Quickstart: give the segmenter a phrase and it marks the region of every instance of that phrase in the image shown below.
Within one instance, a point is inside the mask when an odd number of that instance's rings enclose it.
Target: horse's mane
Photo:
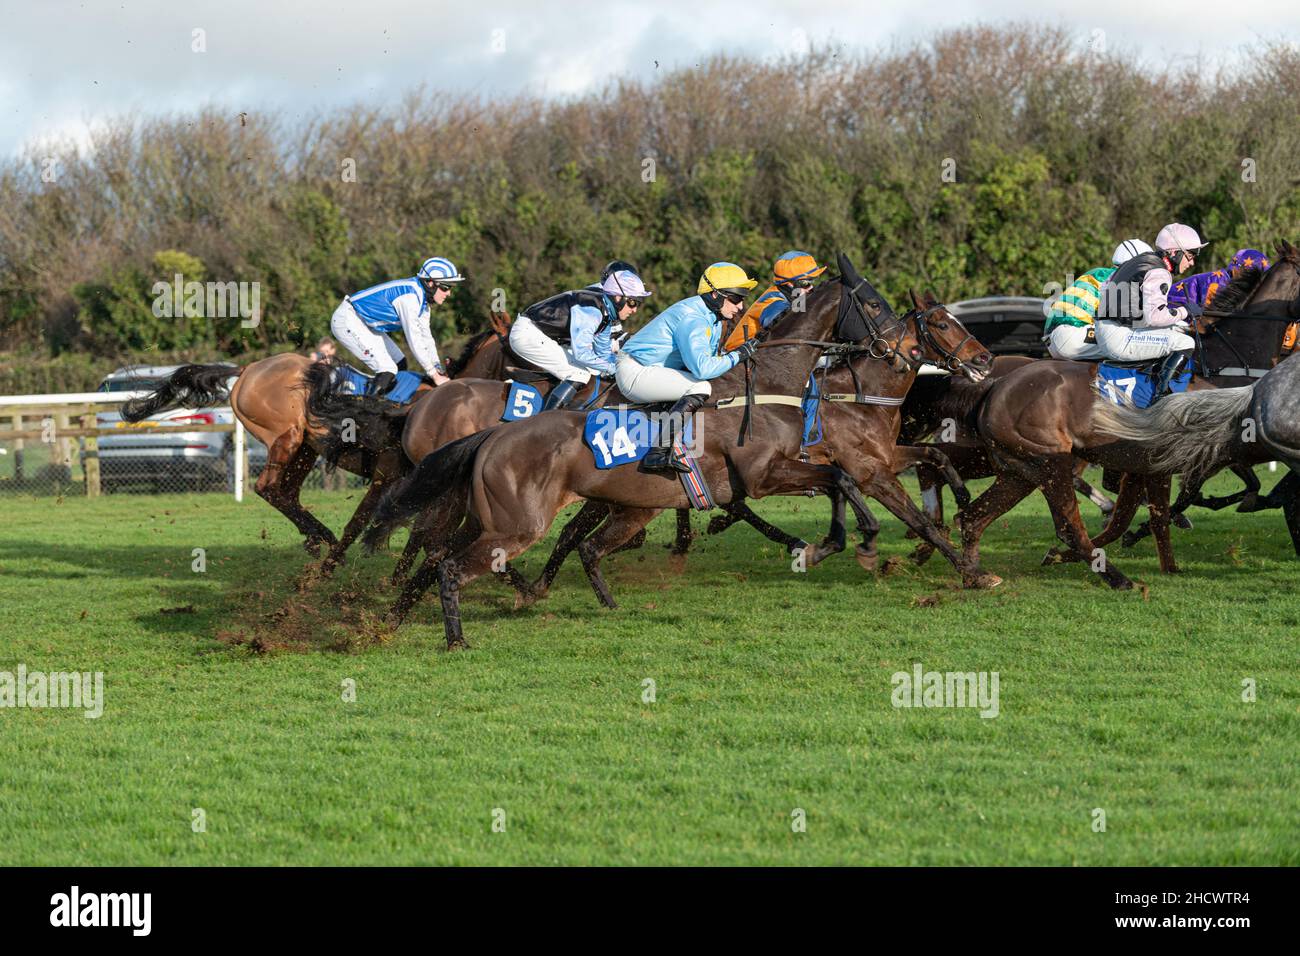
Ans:
[[[468,363],[476,353],[488,336],[496,334],[496,328],[489,327],[476,333],[466,342],[461,351],[456,357],[446,361],[445,366],[446,374],[450,377],[455,377]]]
[[[1258,268],[1244,269],[1225,286],[1215,294],[1210,307],[1212,311],[1230,312],[1240,309],[1259,285],[1265,274],[1265,270]]]

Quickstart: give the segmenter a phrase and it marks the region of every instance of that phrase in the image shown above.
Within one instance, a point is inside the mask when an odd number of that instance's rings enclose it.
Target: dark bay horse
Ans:
[[[396,526],[433,504],[439,520],[427,533],[446,544],[429,556],[410,584],[418,589],[438,577],[448,648],[465,646],[459,612],[459,591],[465,584],[523,552],[544,534],[558,511],[568,503],[585,498],[605,504],[610,513],[600,528],[577,547],[590,582],[607,606],[614,602],[598,568],[601,558],[624,543],[661,510],[689,505],[677,478],[626,467],[597,469],[583,439],[584,414],[560,412],[499,426],[446,445],[423,460],[415,471],[387,494],[365,539],[368,546],[380,545]],[[803,417],[796,403],[727,408],[707,407],[695,413],[700,467],[718,502],[778,494],[801,494],[810,488],[846,496],[862,524],[865,506],[852,479],[837,467],[807,463],[798,460]],[[754,364],[755,388],[758,393],[798,396],[833,325],[841,329],[847,302],[871,325],[884,311],[877,299],[841,298],[850,288],[837,279],[821,283],[806,299],[807,310],[778,320],[771,333],[783,337],[764,346],[784,345]],[[744,382],[733,372],[715,381],[715,395]],[[746,409],[752,419],[752,432],[742,444],[740,431]],[[969,357],[985,354],[976,344]]]
[[[1094,391],[1095,365],[1042,360],[1025,366],[995,381],[971,408],[976,432],[987,449],[997,474],[995,484],[961,513],[963,547],[969,558],[978,559],[979,539],[986,527],[1034,490],[1041,490],[1048,502],[1058,534],[1074,560],[1092,560],[1094,569],[1113,588],[1129,588],[1133,585],[1098,548],[1122,533],[1117,513],[1099,538],[1092,539],[1081,521],[1071,482],[1076,457],[1144,479],[1162,571],[1177,571],[1168,535],[1168,492],[1173,470],[1167,464],[1178,456],[1161,455],[1145,431],[1139,441],[1118,439],[1114,419]],[[1235,279],[1254,283],[1241,311],[1292,318],[1300,288],[1300,252],[1284,242],[1277,262],[1261,277]],[[1195,378],[1188,390],[1224,393],[1220,399],[1204,393],[1191,402],[1181,399],[1168,407],[1170,414],[1185,408],[1217,415],[1241,389],[1220,389]],[[1141,420],[1162,422],[1192,435],[1199,434],[1196,421],[1175,419],[1154,413]],[[1245,455],[1223,455],[1221,464],[1244,464]],[[1194,480],[1211,473],[1204,468],[1189,469]],[[1178,396],[1165,396],[1152,407],[1158,410]],[[1279,349],[1284,324],[1275,320]],[[1104,431],[1101,422],[1113,423]]]
[[[817,377],[823,398],[820,408],[824,440],[808,449],[810,462],[841,467],[856,483],[863,495],[878,500],[914,532],[950,559],[968,586],[995,586],[1001,579],[968,565],[924,513],[918,510],[894,475],[922,461],[949,475],[961,502],[965,488],[940,451],[927,448],[899,448],[896,444],[900,421],[899,410],[923,363],[934,363],[973,380],[982,379],[993,360],[961,323],[929,294],[922,300],[913,294],[914,310],[903,316],[896,331],[888,331],[889,346],[847,356]],[[709,523],[709,534],[716,534],[740,520],[751,524],[764,535],[794,551],[808,547],[806,543],[783,532],[759,518],[743,501],[733,501]],[[564,559],[585,532],[576,533],[572,522],[562,535],[540,578],[532,587],[532,600],[547,593]],[[873,571],[877,562],[875,538],[879,525],[874,522],[863,532],[868,536],[856,551],[858,562]],[[589,502],[582,511],[593,513],[585,530],[590,531],[606,512],[596,502]],[[833,523],[843,523],[843,499],[836,499]]]

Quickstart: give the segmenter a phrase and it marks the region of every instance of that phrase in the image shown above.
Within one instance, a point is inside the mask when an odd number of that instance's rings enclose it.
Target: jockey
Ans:
[[[791,308],[794,298],[807,292],[813,285],[813,280],[824,272],[826,267],[820,266],[810,254],[798,251],[788,251],[775,261],[773,271],[773,285],[759,296],[732,330],[727,339],[724,347],[726,351],[734,350],[746,340],[755,337],[761,328],[767,328],[778,317]]]
[[[1253,249],[1240,249],[1231,259],[1227,267],[1213,272],[1200,273],[1185,277],[1174,283],[1168,295],[1168,300],[1171,304],[1184,305],[1189,301],[1208,309],[1216,293],[1246,270],[1255,269],[1267,270],[1272,263],[1264,253]]]
[[[708,380],[718,377],[755,353],[758,343],[751,339],[734,351],[722,353],[722,321],[732,321],[741,314],[747,294],[758,284],[738,265],[720,261],[706,268],[698,283],[697,295],[677,302],[631,336],[619,352],[616,361],[616,380],[620,391],[629,401],[640,403],[675,401],[658,443],[643,459],[642,470],[690,471],[688,466],[673,456],[671,446],[675,436],[684,435],[686,418],[703,404],[712,391]]]
[[[1095,268],[1076,278],[1052,304],[1045,323],[1044,336],[1050,354],[1054,359],[1084,361],[1096,361],[1105,355],[1096,341],[1093,327],[1101,287],[1122,264],[1138,254],[1154,252],[1152,247],[1141,239],[1128,239],[1117,245],[1112,257],[1113,266]]]
[[[430,304],[442,305],[455,285],[465,279],[447,258],[433,257],[424,261],[415,277],[394,280],[376,285],[346,297],[331,317],[331,330],[335,338],[376,375],[370,390],[372,394],[382,394],[391,389],[399,370],[405,370],[407,361],[399,346],[389,337],[389,333],[401,330],[416,359],[437,385],[447,381],[430,327]]]
[[[1128,362],[1165,357],[1154,389],[1157,397],[1167,392],[1172,381],[1193,354],[1195,342],[1186,332],[1186,323],[1200,313],[1200,307],[1189,302],[1181,307],[1170,304],[1167,299],[1175,274],[1184,272],[1194,264],[1196,252],[1205,245],[1192,227],[1177,222],[1164,227],[1156,237],[1156,252],[1138,254],[1120,266],[1101,288],[1096,327],[1096,338],[1107,358]]]
[[[509,330],[510,349],[520,358],[556,377],[560,381],[547,397],[543,411],[565,407],[593,376],[614,376],[615,337],[622,329],[622,320],[629,318],[650,294],[637,272],[630,264],[616,260],[606,267],[601,281],[581,289],[563,292],[529,306],[521,312]]]

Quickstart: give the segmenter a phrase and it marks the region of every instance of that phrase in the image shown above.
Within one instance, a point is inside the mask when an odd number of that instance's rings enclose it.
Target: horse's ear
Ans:
[[[914,307],[919,310],[925,309],[925,307],[922,301],[914,290],[909,288],[908,292]]]
[[[927,307],[933,307],[939,304],[938,301],[933,292],[928,290],[925,294],[925,303]]]
[[[499,335],[503,336],[508,334],[511,323],[509,316],[507,314],[499,312],[490,312],[490,323],[493,330]]]

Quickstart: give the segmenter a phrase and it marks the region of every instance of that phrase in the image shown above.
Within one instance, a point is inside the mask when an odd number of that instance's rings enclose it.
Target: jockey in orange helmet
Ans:
[[[792,306],[793,301],[812,287],[814,279],[825,271],[810,254],[798,251],[789,251],[777,259],[774,265],[774,284],[757,299],[738,322],[725,341],[724,351],[736,350],[745,340],[755,337],[759,330],[768,326]]]

